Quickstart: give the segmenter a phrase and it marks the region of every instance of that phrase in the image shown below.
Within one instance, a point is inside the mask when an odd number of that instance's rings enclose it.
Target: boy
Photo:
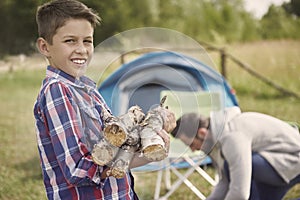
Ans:
[[[113,177],[107,177],[106,172],[110,167],[97,165],[92,161],[91,154],[93,147],[102,137],[103,122],[101,114],[102,109],[108,109],[97,89],[95,83],[88,78],[83,76],[94,52],[93,41],[94,29],[100,20],[99,16],[83,4],[75,0],[55,0],[38,7],[36,19],[38,25],[39,37],[37,41],[37,46],[41,54],[45,56],[49,63],[41,89],[34,107],[34,114],[36,121],[37,139],[44,182],[48,199],[82,199],[86,200],[105,199],[139,199],[134,191],[132,174],[128,172],[123,178],[117,179]],[[136,167],[147,163],[146,159],[136,156],[131,163],[131,167]],[[158,132],[166,143],[170,143],[164,129]],[[171,112],[168,117],[174,118]]]

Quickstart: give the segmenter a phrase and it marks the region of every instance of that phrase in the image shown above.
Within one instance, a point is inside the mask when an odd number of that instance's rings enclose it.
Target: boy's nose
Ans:
[[[87,51],[87,49],[83,43],[78,43],[78,44],[75,51],[77,53],[86,53]]]

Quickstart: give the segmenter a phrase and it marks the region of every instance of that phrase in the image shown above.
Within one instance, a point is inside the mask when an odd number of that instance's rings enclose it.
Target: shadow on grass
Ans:
[[[15,169],[19,171],[21,171],[19,172],[25,175],[26,176],[22,177],[23,182],[24,181],[29,180],[42,180],[42,174],[40,165],[40,161],[38,157],[32,157],[32,158],[24,162],[19,163],[14,166]]]

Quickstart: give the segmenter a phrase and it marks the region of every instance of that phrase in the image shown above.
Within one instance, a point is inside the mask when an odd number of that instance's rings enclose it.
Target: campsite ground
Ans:
[[[1,137],[0,144],[0,200],[38,200],[45,199],[44,187],[43,187],[36,144],[34,126],[34,120],[32,114],[32,108],[42,80],[46,63],[40,56],[26,57],[10,57],[0,62],[0,107],[2,112],[0,112],[0,133]],[[267,42],[259,42],[243,44],[227,45],[227,51],[244,61],[253,67],[256,71],[295,93],[300,94],[300,41],[271,41]],[[235,88],[240,105],[243,111],[251,110],[266,113],[288,121],[295,121],[300,122],[300,100],[295,98],[286,96],[281,94],[276,90],[266,85],[248,74],[230,61],[228,61],[228,79],[230,84]],[[136,174],[136,189],[142,200],[153,199],[156,177],[156,173],[150,173]],[[182,185],[170,199],[195,199],[195,197],[185,185]],[[191,180],[195,185],[203,190],[205,194],[209,193],[211,189],[198,175],[194,175]],[[288,193],[285,199],[292,199],[300,196],[300,185],[297,185],[293,190]],[[218,55],[212,53],[211,56],[215,63],[218,64]],[[207,168],[210,174],[214,173],[212,168]]]

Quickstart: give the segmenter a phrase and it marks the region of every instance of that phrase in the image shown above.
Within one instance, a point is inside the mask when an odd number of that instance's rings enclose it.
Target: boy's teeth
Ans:
[[[85,63],[85,60],[73,60],[73,62],[77,64],[81,64]]]

